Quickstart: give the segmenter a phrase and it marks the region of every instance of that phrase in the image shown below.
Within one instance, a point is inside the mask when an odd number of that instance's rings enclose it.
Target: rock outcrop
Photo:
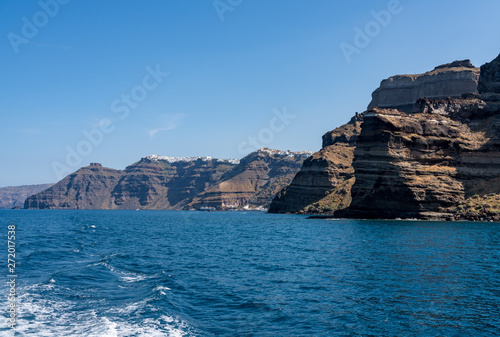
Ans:
[[[432,71],[416,75],[396,75],[382,81],[380,87],[372,93],[372,101],[368,106],[368,110],[375,108],[392,108],[407,112],[417,112],[415,104],[419,98],[445,98],[449,97],[456,98],[465,93],[477,93],[480,70],[472,65],[468,59],[463,61],[457,61],[437,67]]]
[[[12,186],[0,188],[0,209],[7,209],[19,207],[22,208],[27,197],[38,193],[52,186],[54,184],[36,184],[34,185]]]
[[[212,206],[218,209],[267,206],[275,191],[288,184],[299,169],[304,158],[309,156],[305,153],[294,153],[263,149],[249,155],[242,160],[222,160],[209,157],[181,158],[163,157],[154,155],[146,157],[122,170],[116,170],[104,167],[96,162],[69,175],[52,187],[27,199],[24,204],[24,208],[49,209],[154,209],[177,210],[194,207]]]
[[[467,203],[468,197],[500,192],[500,95],[468,95],[459,99],[433,100],[419,100],[420,113],[410,114],[390,109],[373,109],[365,114],[364,123],[354,153],[355,182],[351,190],[352,202],[348,208],[334,213],[339,217],[364,218],[407,218],[451,220],[467,218],[467,215],[460,211],[459,206]]]
[[[357,114],[350,122],[324,135],[322,149],[304,161],[303,166],[294,178],[290,185],[280,191],[273,200],[269,209],[269,213],[330,213],[336,210],[347,207],[350,203],[350,190],[354,180],[354,170],[352,166],[353,154],[357,138],[361,130],[362,116]]]
[[[496,59],[491,62],[484,65],[480,68],[481,73],[479,81],[478,88],[479,92],[484,93],[500,93],[500,54]]]

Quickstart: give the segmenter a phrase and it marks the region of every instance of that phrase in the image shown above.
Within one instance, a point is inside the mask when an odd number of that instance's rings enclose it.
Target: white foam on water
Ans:
[[[45,287],[45,283],[22,288],[18,297],[18,304],[17,335],[25,336],[29,335],[43,337],[78,336],[107,337],[130,336],[165,336],[180,337],[197,335],[196,331],[186,323],[177,318],[167,315],[163,315],[155,319],[147,318],[137,322],[133,322],[128,318],[137,310],[145,306],[147,300],[140,301],[129,305],[124,308],[102,308],[102,313],[97,315],[95,309],[83,311],[77,306],[77,302],[47,299],[43,295],[28,290],[39,290]],[[0,315],[0,321],[2,327],[7,326],[7,317]],[[13,332],[2,329],[0,336],[11,336]],[[6,311],[6,305],[2,304],[2,310]],[[116,317],[117,313],[121,317]]]
[[[156,291],[160,291],[165,290],[170,291],[171,289],[167,287],[162,286],[157,286],[154,290]]]
[[[154,277],[156,275],[143,275],[136,273],[132,272],[122,271],[112,266],[105,262],[100,262],[98,263],[89,265],[89,266],[96,265],[101,265],[103,266],[115,274],[120,278],[120,280],[128,283],[132,283],[137,282]]]
[[[158,292],[162,295],[166,295],[166,292],[164,291],[170,291],[171,289],[167,287],[162,286],[158,286],[153,290]]]
[[[189,327],[180,323],[180,328],[168,325],[173,323],[177,324],[178,322],[172,318],[167,316],[166,320],[163,316],[158,319],[146,319],[140,327],[126,322],[121,322],[117,323],[108,318],[104,317],[102,321],[105,325],[105,331],[97,331],[97,334],[91,334],[88,336],[97,337],[107,337],[130,336],[142,336],[161,337],[165,336],[174,337],[181,337],[190,335],[188,331],[184,331],[183,329],[189,330]]]
[[[120,276],[120,278],[122,281],[130,283],[137,282],[144,280],[148,278],[147,276],[139,275],[136,274],[136,275],[129,273],[132,275],[130,276]]]
[[[128,305],[124,307],[117,307],[111,308],[106,312],[113,313],[114,313],[122,315],[129,315],[133,313],[135,311],[146,306],[148,301],[148,299],[144,299],[146,300],[139,301]]]

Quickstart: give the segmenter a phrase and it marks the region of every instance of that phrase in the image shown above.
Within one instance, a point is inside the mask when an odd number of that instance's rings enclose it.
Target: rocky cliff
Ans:
[[[480,71],[480,69],[473,66],[468,59],[463,61],[457,61],[436,67],[434,70],[423,74],[411,75],[396,75],[382,81],[379,88],[372,93],[372,100],[368,106],[368,110],[372,109],[376,107],[383,108],[393,108],[408,112],[417,112],[415,104],[419,98],[434,98],[459,97],[465,93],[478,93],[477,89]]]
[[[352,202],[349,208],[336,213],[337,216],[363,218],[390,218],[455,219],[464,217],[459,213],[459,206],[467,204],[466,199],[474,196],[500,192],[500,96],[484,95],[470,95],[461,99],[431,100],[426,99],[419,102],[420,112],[415,114],[408,114],[397,110],[387,109],[374,109],[365,114],[365,121],[354,152],[355,183],[352,188]]]
[[[65,178],[50,188],[26,199],[24,207],[42,209],[183,209],[194,207],[212,206],[224,210],[231,206],[236,208],[246,206],[251,208],[268,204],[274,191],[289,183],[299,168],[306,154],[300,154],[264,149],[251,154],[241,160],[221,160],[208,157],[182,158],[163,157],[154,155],[145,157],[121,171],[103,167],[99,163],[84,167]]]
[[[365,119],[354,153],[355,182],[351,191],[352,203],[348,208],[334,213],[340,217],[371,218],[409,218],[451,220],[461,219],[500,220],[500,198],[500,94],[496,93],[499,58],[482,67],[479,81],[481,94],[474,93],[464,94],[459,98],[436,99],[420,98],[415,105],[417,112],[412,114],[390,109],[373,109],[365,113]]]
[[[207,207],[213,207],[217,209],[235,209],[245,207],[259,207],[268,208],[272,199],[276,194],[280,190],[290,183],[294,176],[300,168],[304,160],[312,154],[309,152],[301,152],[279,151],[265,148],[252,153],[242,159],[239,164],[230,171],[223,175],[217,183],[209,187],[195,198],[191,204],[194,208]]]
[[[361,130],[362,116],[358,114],[346,124],[324,135],[322,149],[304,161],[303,166],[294,178],[290,185],[280,191],[273,200],[269,209],[269,213],[329,213],[348,206],[350,202],[350,190],[354,180],[354,170],[352,166],[353,154],[357,138]]]
[[[8,209],[18,207],[23,207],[25,199],[30,196],[38,193],[52,186],[54,184],[38,184],[34,185],[12,186],[0,188],[0,209]]]
[[[306,160],[290,185],[280,191],[271,204],[270,212],[287,213],[331,214],[334,210],[337,217],[365,218],[398,218],[500,220],[500,97],[498,93],[500,55],[496,60],[483,66],[480,72],[467,61],[458,61],[437,67],[433,71],[420,75],[408,75],[396,76],[382,82],[381,87],[374,92],[370,109],[347,124],[323,136],[323,149]],[[478,93],[477,82],[482,93]]]

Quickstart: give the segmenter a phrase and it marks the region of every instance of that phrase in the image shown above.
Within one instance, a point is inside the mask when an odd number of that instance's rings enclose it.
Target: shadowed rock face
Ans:
[[[299,169],[303,159],[310,154],[305,153],[297,154],[266,149],[262,149],[249,155],[240,162],[232,160],[220,160],[209,158],[173,158],[153,156],[146,157],[122,170],[115,170],[96,164],[83,168],[65,178],[50,188],[25,200],[24,208],[53,209],[170,209],[177,210],[193,207],[211,206],[226,210],[231,204],[240,207],[248,205],[252,208],[258,206],[267,206],[277,190],[288,184]]]
[[[354,180],[354,170],[352,166],[353,154],[356,141],[361,129],[362,115],[356,115],[350,122],[328,133],[323,136],[323,148],[305,160],[303,166],[294,178],[291,184],[279,192],[273,200],[269,209],[269,213],[329,213],[348,206],[350,202],[350,190]]]
[[[35,185],[13,186],[0,188],[0,209],[4,209],[18,207],[23,207],[25,199],[30,196],[40,192],[52,186],[54,184],[39,184]]]
[[[457,61],[437,67],[432,71],[416,75],[396,75],[382,81],[380,87],[372,93],[372,101],[368,106],[368,110],[372,109],[376,107],[383,108],[393,108],[408,112],[417,112],[415,104],[419,98],[435,98],[458,97],[465,93],[477,93],[477,87],[479,78],[480,70],[472,65],[468,59],[463,61]]]
[[[500,54],[496,59],[491,62],[481,66],[481,74],[479,82],[478,87],[479,92],[484,93],[490,92],[491,93],[500,93]]]
[[[500,192],[500,102],[492,95],[471,95],[467,98],[440,100],[424,100],[419,102],[421,112],[414,114],[407,114],[393,109],[374,109],[365,114],[365,121],[354,152],[355,183],[352,188],[352,203],[347,209],[336,212],[336,216],[360,218],[409,218],[432,219],[460,219],[464,214],[459,214],[458,209],[470,196]]]

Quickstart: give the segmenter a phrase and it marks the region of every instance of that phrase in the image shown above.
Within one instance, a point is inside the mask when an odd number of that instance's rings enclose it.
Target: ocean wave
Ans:
[[[166,292],[164,291],[171,291],[171,289],[167,287],[163,286],[158,286],[154,288],[154,291],[158,292],[162,295],[166,295]]]
[[[187,323],[176,317],[164,314],[154,318],[145,318],[135,315],[136,319],[131,319],[131,315],[146,306],[148,301],[144,300],[128,305],[123,308],[96,308],[82,311],[77,303],[71,301],[56,299],[48,299],[40,294],[26,291],[28,287],[22,289],[18,299],[17,335],[33,335],[43,337],[66,336],[70,337],[77,336],[105,337],[124,336],[170,336],[174,337],[193,336],[197,335],[196,331]],[[7,326],[7,319],[6,315],[0,315],[0,322],[3,327]],[[2,328],[0,332],[0,336],[9,336],[12,331]],[[29,286],[30,291],[46,286],[43,284]]]
[[[113,266],[106,262],[101,261],[103,262],[96,263],[88,266],[97,265],[101,265],[119,277],[120,280],[127,283],[133,283],[138,282],[155,277],[157,275],[145,275],[130,271],[124,271],[117,268]]]

